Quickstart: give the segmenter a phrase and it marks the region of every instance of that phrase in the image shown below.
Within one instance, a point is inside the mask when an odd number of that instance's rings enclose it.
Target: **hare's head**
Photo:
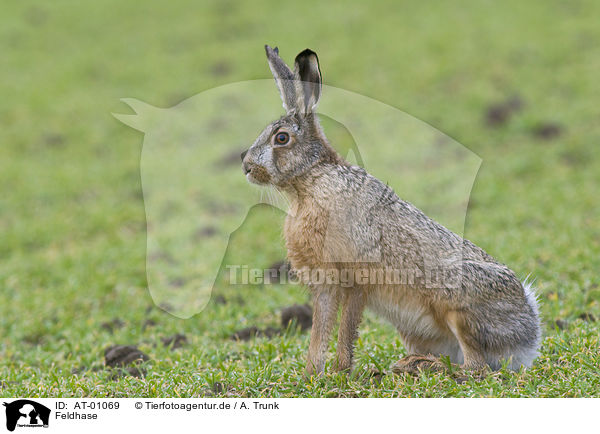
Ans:
[[[268,62],[281,96],[286,114],[266,127],[249,149],[242,154],[242,168],[249,181],[258,184],[269,184],[281,187],[292,185],[297,178],[305,174],[317,165],[337,162],[341,159],[328,144],[320,126],[315,110],[321,93],[322,82],[317,54],[307,48],[296,56],[294,72],[289,68],[278,55],[278,49],[265,46]]]

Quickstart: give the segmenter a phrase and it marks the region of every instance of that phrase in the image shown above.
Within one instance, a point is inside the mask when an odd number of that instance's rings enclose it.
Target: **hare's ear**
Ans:
[[[299,108],[306,113],[310,113],[315,109],[321,94],[322,80],[317,54],[308,48],[297,55],[295,62],[295,70],[297,77],[300,81],[297,91],[301,94],[298,102]]]
[[[289,113],[297,108],[297,99],[294,81],[296,77],[290,69],[279,56],[277,47],[273,48],[267,45],[265,45],[266,54],[270,68],[274,77],[282,99],[284,109]]]

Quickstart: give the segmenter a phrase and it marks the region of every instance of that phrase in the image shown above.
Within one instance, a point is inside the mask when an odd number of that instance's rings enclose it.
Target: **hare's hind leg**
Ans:
[[[339,293],[338,288],[329,286],[321,286],[313,288],[313,320],[309,347],[305,375],[309,376],[322,373],[324,369],[329,341],[337,318],[337,313],[339,305]]]
[[[480,344],[476,339],[469,331],[461,314],[457,312],[449,312],[447,318],[448,326],[457,339],[464,357],[464,362],[462,366],[464,369],[473,370],[480,370],[486,367],[486,362],[485,353]]]
[[[366,291],[355,288],[341,288],[341,310],[342,308],[341,320],[339,328],[335,368],[340,371],[349,370],[352,365],[354,343],[358,335],[358,329],[366,303]]]

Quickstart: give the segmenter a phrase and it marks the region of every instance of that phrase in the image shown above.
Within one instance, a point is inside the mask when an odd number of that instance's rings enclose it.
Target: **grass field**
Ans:
[[[577,397],[600,396],[600,274],[600,122],[600,27],[596,24],[600,6],[596,1],[474,2],[467,7],[444,2],[369,2],[337,3],[305,1],[297,6],[264,0],[243,5],[226,0],[200,3],[103,1],[87,3],[22,1],[4,4],[0,20],[0,359],[0,396],[85,397],[305,396],[310,397]],[[514,372],[503,370],[484,376],[424,372],[416,376],[389,374],[390,366],[406,353],[393,328],[370,314],[362,324],[353,375],[331,373],[308,381],[302,375],[309,334],[291,328],[273,336],[235,342],[229,336],[246,327],[277,327],[283,307],[308,301],[308,292],[295,285],[228,286],[220,279],[208,307],[190,319],[177,318],[156,306],[148,290],[146,271],[146,221],[140,171],[143,134],[120,123],[110,113],[130,113],[119,98],[134,97],[159,107],[170,107],[202,91],[232,82],[270,78],[263,47],[265,43],[279,46],[285,61],[307,46],[318,52],[326,83],[394,106],[453,138],[483,159],[468,206],[464,235],[516,271],[517,275],[535,277],[545,326],[541,355],[531,369]],[[226,255],[229,262],[264,268],[286,257],[281,235],[282,212],[259,205],[232,238]],[[151,358],[145,365],[146,377],[116,376],[104,366],[104,349],[115,344],[136,345]],[[228,182],[216,182],[211,193],[232,198]],[[222,174],[244,184],[239,166],[231,165]],[[178,349],[162,340],[178,333],[187,338]],[[280,110],[274,85],[268,100],[274,110]],[[210,252],[209,242],[200,237],[198,248]],[[212,157],[224,156],[217,148]]]

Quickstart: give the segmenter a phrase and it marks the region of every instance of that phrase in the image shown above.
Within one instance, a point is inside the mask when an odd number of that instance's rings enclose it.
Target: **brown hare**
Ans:
[[[467,240],[460,237],[428,217],[413,205],[402,200],[387,186],[359,167],[350,165],[330,146],[321,128],[315,110],[321,94],[321,76],[317,54],[307,49],[297,55],[293,72],[280,58],[277,49],[266,46],[267,58],[287,114],[266,127],[250,148],[242,154],[243,171],[249,181],[261,185],[271,185],[289,197],[290,209],[285,222],[284,233],[290,264],[311,291],[314,305],[313,322],[307,359],[306,375],[323,373],[330,338],[341,306],[341,319],[334,367],[340,371],[352,368],[353,349],[363,311],[367,307],[389,320],[397,329],[409,355],[447,355],[453,363],[461,363],[465,369],[499,368],[505,359],[511,369],[530,365],[537,355],[541,337],[540,322],[536,298],[529,284],[523,284],[510,269]],[[352,276],[351,285],[341,281],[340,276]],[[445,276],[440,280],[431,279],[432,274]]]

